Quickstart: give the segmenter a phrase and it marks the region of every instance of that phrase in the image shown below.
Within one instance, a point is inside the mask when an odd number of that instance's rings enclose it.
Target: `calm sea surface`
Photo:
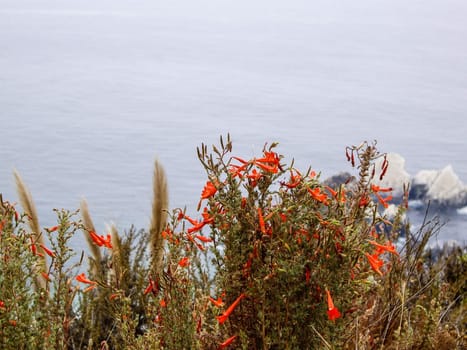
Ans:
[[[311,166],[328,176],[349,168],[344,155],[345,146],[376,139],[381,151],[400,153],[406,160],[406,169],[412,176],[422,169],[440,169],[450,163],[461,180],[467,183],[467,2],[463,0],[391,0],[314,1],[242,0],[109,1],[0,0],[0,191],[6,199],[16,200],[12,172],[16,167],[30,188],[44,226],[54,224],[53,208],[77,208],[82,197],[87,199],[97,227],[104,229],[106,223],[115,222],[119,228],[146,227],[149,223],[153,161],[157,156],[165,167],[169,180],[171,207],[187,207],[193,213],[206,176],[196,156],[196,146],[216,143],[220,135],[231,134],[236,154],[247,158],[260,154],[265,142],[279,141],[279,151],[300,168]],[[452,213],[442,235],[466,241],[467,215]],[[81,238],[76,238],[76,246],[81,248]]]

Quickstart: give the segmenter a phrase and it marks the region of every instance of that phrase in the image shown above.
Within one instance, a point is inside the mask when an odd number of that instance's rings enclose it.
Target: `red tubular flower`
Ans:
[[[111,236],[109,233],[105,238],[103,235],[99,235],[95,232],[94,231],[90,231],[89,233],[93,242],[100,247],[104,246],[111,249],[112,248],[111,241]]]
[[[153,286],[151,282],[150,282],[146,288],[145,289],[143,293],[145,295],[146,295],[151,292],[153,291]]]
[[[265,157],[256,159],[255,162],[266,163],[272,164],[275,165],[279,165],[280,159],[276,152],[270,152],[266,151],[264,152],[264,156]]]
[[[157,280],[153,280],[152,278],[149,278],[149,283],[147,287],[145,289],[143,293],[145,295],[146,295],[151,292],[155,295],[159,292],[159,285]]]
[[[322,193],[320,188],[318,187],[317,187],[313,189],[307,188],[308,191],[314,199],[326,205],[327,205],[327,195],[324,193]]]
[[[294,169],[291,169],[290,172],[290,180],[288,183],[282,182],[281,181],[281,185],[285,186],[290,189],[297,187],[301,182],[302,178],[302,177],[299,171]]]
[[[388,197],[384,198],[380,195],[377,193],[375,193],[375,195],[380,203],[385,207],[383,208],[388,208],[388,204],[387,202],[391,200],[392,200],[392,196],[390,194]]]
[[[193,225],[197,225],[198,223],[198,221],[194,219],[187,215],[181,214],[181,218],[183,218],[190,222]]]
[[[52,281],[51,280],[49,274],[45,272],[41,272],[42,277],[48,282]]]
[[[58,230],[58,226],[54,226],[45,230],[49,231],[47,232],[54,232]]]
[[[392,187],[387,188],[383,188],[379,186],[372,184],[371,185],[371,190],[376,193],[377,192],[391,192],[393,190]]]
[[[56,256],[53,251],[52,251],[42,244],[40,244],[40,247],[43,249],[46,254],[53,258],[57,257]]]
[[[259,172],[256,171],[256,169],[253,169],[250,174],[247,174],[246,176],[250,181],[250,185],[251,187],[255,187],[257,184],[259,180],[259,179],[264,175]]]
[[[90,285],[90,286],[84,289],[83,292],[86,293],[95,288],[96,288],[96,285]]]
[[[224,313],[219,316],[216,316],[217,319],[220,324],[223,324],[231,314],[240,302],[240,301],[246,296],[242,293],[227,309]]]
[[[332,321],[336,321],[334,320],[340,317],[341,317],[341,313],[339,311],[334,305],[331,295],[329,290],[326,290],[327,296],[328,311],[327,309],[328,318]]]
[[[187,231],[189,234],[200,231],[205,225],[205,224],[204,220],[203,222],[199,222],[195,225],[187,230]]]
[[[201,206],[202,201],[211,197],[217,192],[217,189],[211,181],[207,181],[207,182],[202,191],[200,200],[198,204],[197,210],[199,210]]]
[[[370,202],[370,200],[369,196],[365,195],[361,197],[359,201],[359,207],[363,207],[367,206]]]
[[[179,266],[182,267],[187,267],[189,264],[189,258],[187,257],[183,257],[183,259],[182,257],[178,263]]]
[[[223,349],[230,345],[237,337],[237,335],[235,335],[231,337],[226,340],[220,344],[219,345],[218,349]]]
[[[250,162],[248,162],[243,159],[239,157],[233,156],[232,159],[234,159],[238,161],[244,165],[246,165]]]
[[[263,158],[259,158],[254,160],[253,163],[264,171],[272,173],[277,173],[280,167],[280,159],[276,152],[268,152],[266,151]]]
[[[221,297],[217,297],[219,298],[217,300],[211,297],[209,297],[209,300],[217,307],[221,307],[225,304],[224,303]]]
[[[213,242],[212,241],[212,239],[211,238],[200,235],[195,235],[195,238],[205,243]]]
[[[244,176],[243,172],[246,170],[247,166],[248,165],[237,166],[239,165],[230,165],[229,174],[230,172],[231,176],[235,178],[236,177],[242,178]]]
[[[262,213],[262,209],[260,208],[261,207],[257,208],[259,223],[261,232],[264,234],[266,234],[266,231],[264,218]]]
[[[206,224],[210,224],[214,222],[214,217],[210,216],[208,209],[205,207],[202,213],[203,221]]]
[[[384,264],[384,263],[381,259],[380,260],[378,255],[371,255],[367,253],[365,253],[366,256],[370,264],[371,268],[381,276],[383,276],[383,274],[380,269]]]
[[[203,189],[201,196],[201,199],[206,199],[212,197],[217,191],[217,189],[211,181],[207,181],[207,182],[204,188]]]
[[[104,241],[104,246],[105,246],[110,249],[112,249],[111,239],[111,235],[109,234],[108,233]]]
[[[82,274],[77,275],[75,279],[80,282],[87,284],[89,284],[93,285],[97,283],[97,282],[87,279],[84,273],[80,273]]]
[[[31,244],[30,248],[33,254],[36,255],[37,253],[37,248],[35,244],[34,243],[33,239],[31,237]]]
[[[396,250],[396,249],[393,243],[388,240],[385,246],[378,243],[375,241],[369,241],[370,244],[374,245],[377,249],[377,253],[388,252],[398,256],[399,254]]]
[[[274,174],[278,172],[278,166],[276,165],[269,165],[257,162],[254,163],[264,171],[269,172]]]

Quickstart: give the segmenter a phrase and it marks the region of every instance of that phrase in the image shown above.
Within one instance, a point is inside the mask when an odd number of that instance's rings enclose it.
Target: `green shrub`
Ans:
[[[199,218],[190,217],[184,209],[169,210],[167,182],[161,165],[156,161],[154,175],[154,199],[149,230],[137,230],[133,227],[121,236],[113,225],[106,234],[97,234],[85,201],[80,206],[81,218],[76,218],[76,212],[57,210],[57,227],[41,229],[30,193],[16,174],[23,215],[12,204],[0,199],[0,348],[5,349],[149,349],[460,349],[466,346],[465,332],[466,252],[464,247],[446,248],[438,252],[426,248],[428,241],[442,226],[437,219],[428,220],[414,233],[406,220],[407,196],[392,199],[392,189],[379,186],[389,165],[384,154],[380,154],[373,143],[346,148],[346,157],[355,173],[341,183],[328,185],[313,168],[302,172],[276,152],[277,145],[265,146],[259,158],[245,159],[232,154],[232,141],[228,137],[210,151],[202,144],[197,153],[208,176],[198,204]],[[88,244],[88,259],[81,258],[77,265],[68,243],[74,234],[83,234]],[[383,212],[394,201],[398,206],[396,217],[387,217]],[[81,261],[87,261],[87,272],[83,272]]]

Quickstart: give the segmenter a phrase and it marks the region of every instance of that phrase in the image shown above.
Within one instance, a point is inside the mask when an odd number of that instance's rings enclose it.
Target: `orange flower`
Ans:
[[[241,166],[237,165],[230,165],[229,173],[230,173],[233,178],[237,177],[241,178],[243,177],[243,173],[246,169],[247,168],[247,164]]]
[[[393,243],[388,240],[385,246],[378,243],[375,241],[369,241],[370,244],[374,245],[377,249],[376,255],[377,254],[379,255],[380,253],[387,252],[391,253],[395,255],[399,255]]]
[[[217,189],[211,181],[207,181],[207,182],[204,188],[203,189],[201,196],[201,199],[205,199],[209,198],[214,195],[217,191]]]
[[[256,159],[255,162],[266,163],[268,163],[274,165],[279,165],[280,157],[279,159],[278,153],[265,151],[264,154],[264,156],[265,157]]]
[[[151,292],[153,291],[153,286],[151,282],[150,282],[146,288],[145,289],[143,293],[145,295],[146,295]]]
[[[346,201],[344,189],[342,188],[340,192],[335,191],[335,190],[328,186],[326,186],[326,188],[336,200],[338,200],[342,203],[344,203]]]
[[[86,293],[95,288],[96,288],[96,285],[90,285],[90,286],[84,289],[83,292]]]
[[[201,206],[203,199],[207,199],[213,196],[217,191],[217,189],[211,181],[207,181],[207,182],[202,191],[200,200],[197,207],[197,210],[199,210]]]
[[[145,295],[146,295],[151,292],[155,295],[158,293],[159,289],[159,285],[157,281],[158,280],[154,280],[151,278],[149,278],[149,283],[147,287],[145,289],[143,293]]]
[[[217,307],[221,307],[225,304],[224,303],[221,297],[217,297],[219,298],[217,300],[211,297],[209,297],[209,300]]]
[[[391,187],[387,188],[383,188],[379,186],[372,184],[371,185],[371,190],[376,193],[377,192],[391,192],[393,189]]]
[[[104,242],[104,244],[107,248],[112,249],[111,239],[111,235],[109,233],[108,235],[107,233],[106,238]]]
[[[46,281],[49,282],[51,281],[49,274],[45,272],[41,272],[41,274]]]
[[[200,231],[205,225],[206,224],[203,220],[202,222],[198,222],[192,227],[187,230],[187,231],[189,234]]]
[[[44,257],[43,253],[37,252],[37,247],[32,237],[30,237],[31,244],[30,248],[33,254],[40,257]]]
[[[262,212],[262,210],[259,206],[257,209],[259,221],[260,229],[263,234],[266,234],[266,231],[264,218]]]
[[[89,280],[90,279],[87,279],[84,273],[80,273],[82,274],[77,275],[75,279],[80,282],[87,284],[96,284],[97,282]]]
[[[227,309],[224,313],[218,316],[216,316],[217,319],[220,324],[223,324],[231,314],[240,302],[240,301],[246,296],[242,293]]]
[[[393,197],[390,194],[388,197],[384,198],[380,195],[377,193],[375,193],[375,195],[380,203],[385,207],[383,208],[388,208],[388,201],[392,200]]]
[[[331,295],[329,290],[326,290],[327,296],[328,311],[327,309],[328,318],[332,321],[336,321],[334,320],[340,317],[341,317],[341,313],[339,311],[334,305]]]
[[[188,221],[193,225],[197,225],[199,223],[198,221],[194,219],[189,216],[182,213],[178,215],[180,216],[178,217],[186,219]]]
[[[366,256],[370,264],[371,268],[381,276],[383,276],[383,274],[380,269],[384,264],[384,263],[381,259],[380,260],[378,255],[371,255],[367,253],[365,253]]]
[[[201,235],[195,235],[195,239],[196,238],[201,241],[205,243],[213,242],[212,241],[212,239],[208,237],[205,237]]]
[[[265,151],[264,153],[264,157],[253,160],[253,163],[264,171],[272,173],[277,173],[280,167],[280,159],[276,152],[269,152]]]
[[[364,207],[368,205],[370,203],[370,199],[368,195],[365,195],[361,197],[359,201],[359,205],[360,207]]]
[[[58,230],[58,226],[54,226],[45,230],[49,231],[47,232],[54,232]]]
[[[182,267],[187,267],[189,264],[189,258],[187,257],[183,257],[183,259],[182,257],[178,263],[179,266]]]
[[[33,240],[31,237],[31,243],[32,243],[30,247],[31,250],[34,255],[38,254],[37,253],[37,248],[35,244],[34,245]]]
[[[223,349],[230,345],[237,337],[237,335],[235,335],[231,337],[224,341],[223,343],[219,344],[218,350],[219,349]]]
[[[313,189],[307,188],[308,191],[314,199],[326,205],[327,205],[327,195],[324,193],[322,193],[320,188],[318,187],[317,187]]]
[[[263,175],[260,173],[255,170],[257,169],[253,169],[251,173],[246,175],[246,176],[250,181],[250,185],[251,187],[255,187],[257,184],[259,180]]]
[[[105,237],[102,235],[100,236],[93,231],[89,231],[90,236],[94,243],[100,247],[104,246],[111,249],[112,248],[111,241],[111,235],[109,234]]]
[[[207,208],[208,207],[205,207],[202,213],[203,220],[205,223],[206,224],[210,224],[214,222],[214,217],[210,216],[210,214]]]
[[[267,172],[273,173],[274,174],[278,172],[278,166],[276,165],[269,165],[257,162],[255,164],[263,170]]]
[[[44,250],[46,254],[53,258],[57,257],[56,256],[53,251],[52,251],[42,244],[40,244],[40,247]]]

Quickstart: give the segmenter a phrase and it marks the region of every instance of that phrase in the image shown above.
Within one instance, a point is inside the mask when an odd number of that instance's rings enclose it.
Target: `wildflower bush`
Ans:
[[[97,234],[85,201],[80,206],[80,217],[67,211],[58,211],[57,227],[40,229],[30,194],[20,181],[18,186],[24,214],[18,214],[14,204],[1,200],[0,219],[1,276],[0,281],[0,348],[22,348],[91,349],[393,349],[461,349],[466,346],[465,330],[466,252],[462,246],[436,253],[425,248],[429,239],[442,226],[436,219],[428,220],[414,233],[406,219],[408,187],[401,198],[393,198],[393,190],[380,185],[390,164],[372,142],[346,148],[345,155],[354,174],[337,183],[324,181],[316,169],[298,170],[276,151],[277,144],[266,145],[258,158],[246,159],[234,154],[231,140],[228,136],[210,150],[202,144],[197,155],[206,171],[206,182],[201,192],[197,217],[188,214],[185,208],[168,208],[167,183],[161,165],[156,161],[154,180],[154,198],[151,224],[148,230],[131,229],[122,235],[112,226],[106,234]],[[68,246],[70,236],[83,233],[89,245],[87,272],[69,262],[74,253]],[[397,215],[389,217],[383,213],[393,202],[398,205]]]

